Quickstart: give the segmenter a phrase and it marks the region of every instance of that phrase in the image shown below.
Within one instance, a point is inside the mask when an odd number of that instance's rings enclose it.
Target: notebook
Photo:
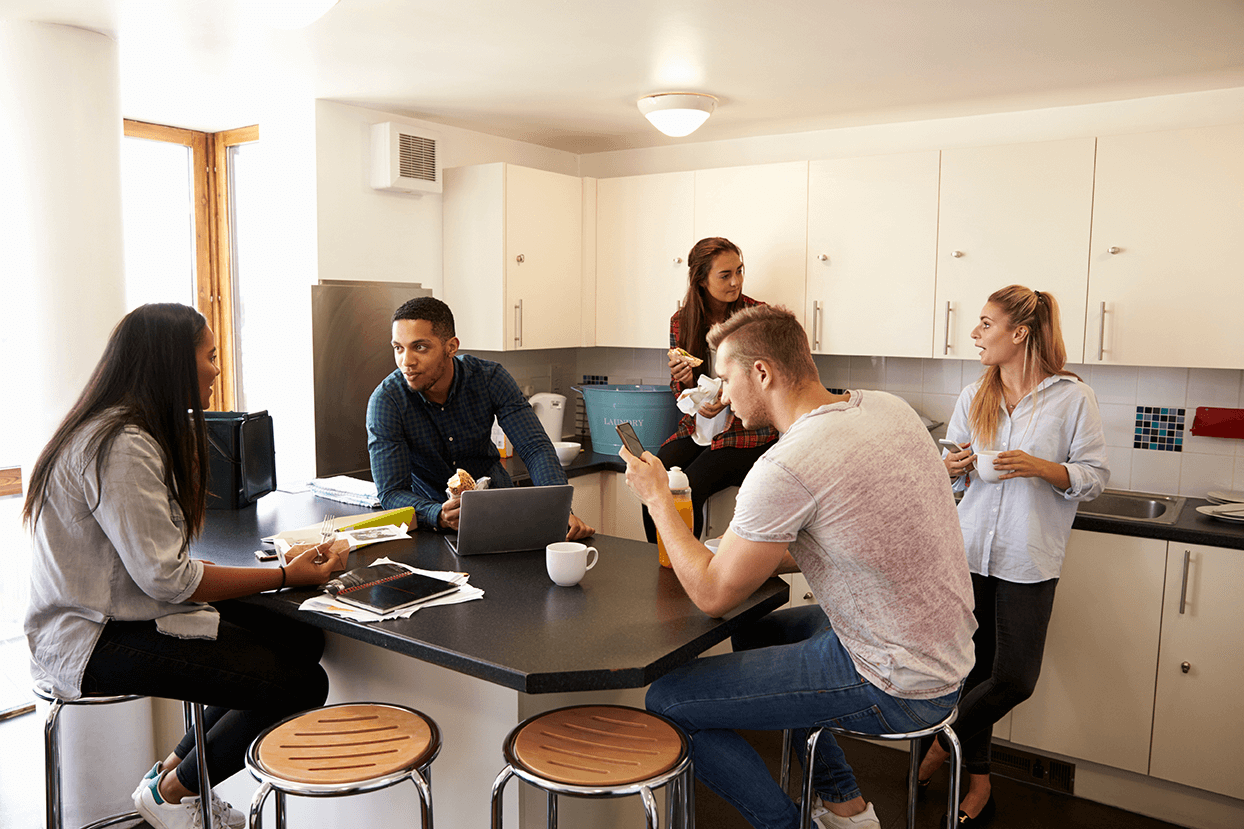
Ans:
[[[328,591],[334,595],[336,600],[380,614],[388,613],[422,603],[457,591],[460,587],[443,579],[407,571],[402,567],[402,572]],[[364,571],[380,568],[359,568]]]
[[[565,540],[572,503],[573,487],[567,484],[555,486],[528,486],[466,491],[462,495],[458,534],[445,536],[447,544],[456,554],[464,556],[478,554],[543,550],[548,544]]]

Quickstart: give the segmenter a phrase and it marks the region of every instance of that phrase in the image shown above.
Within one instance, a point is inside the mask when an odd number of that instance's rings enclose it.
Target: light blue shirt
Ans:
[[[1071,486],[1064,491],[1039,478],[1012,478],[993,485],[982,481],[975,470],[954,482],[954,489],[965,492],[958,509],[970,571],[1016,583],[1034,583],[1059,577],[1078,501],[1091,500],[1103,491],[1109,479],[1106,445],[1095,395],[1087,385],[1069,376],[1053,376],[1040,383],[1034,391],[1022,399],[1010,415],[1000,406],[997,451],[1022,450],[1035,457],[1060,463],[1067,468]],[[969,410],[980,381],[962,391],[947,430],[947,437],[959,443],[976,443],[969,430]]]

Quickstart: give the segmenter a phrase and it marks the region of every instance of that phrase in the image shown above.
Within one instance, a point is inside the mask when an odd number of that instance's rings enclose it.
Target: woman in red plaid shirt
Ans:
[[[680,310],[671,317],[670,347],[682,349],[705,362],[695,368],[677,357],[670,357],[671,387],[675,395],[696,385],[701,374],[714,376],[713,359],[707,344],[707,332],[715,324],[727,319],[740,309],[761,303],[742,294],[744,271],[741,249],[725,238],[710,237],[696,243],[688,255],[689,285]],[[713,437],[709,445],[700,445],[693,438],[696,426],[695,415],[684,414],[676,431],[661,447],[657,455],[665,467],[680,466],[689,478],[692,496],[695,536],[702,534],[703,505],[711,495],[728,487],[740,485],[753,464],[776,438],[777,434],[771,427],[755,430],[744,429],[738,420],[731,417],[726,429]],[[699,414],[712,418],[726,408],[718,400],[700,407]],[[643,519],[648,541],[656,542],[656,531],[645,507]]]

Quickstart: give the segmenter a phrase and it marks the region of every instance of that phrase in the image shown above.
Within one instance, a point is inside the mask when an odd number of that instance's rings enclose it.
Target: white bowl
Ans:
[[[559,461],[563,467],[569,466],[580,452],[581,444],[577,442],[557,441],[553,443]]]

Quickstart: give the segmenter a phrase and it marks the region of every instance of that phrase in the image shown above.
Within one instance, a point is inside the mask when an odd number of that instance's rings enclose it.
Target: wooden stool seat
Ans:
[[[532,771],[548,779],[573,785],[592,786],[618,786],[653,778],[671,769],[681,760],[684,741],[670,724],[643,710],[606,706],[579,706],[550,712],[527,723],[515,737],[513,747],[515,758]]]
[[[269,732],[258,746],[257,756],[262,769],[275,777],[306,784],[341,784],[356,783],[423,766],[434,747],[433,731],[426,719],[412,710],[377,704],[355,704],[316,709],[286,721]]]

